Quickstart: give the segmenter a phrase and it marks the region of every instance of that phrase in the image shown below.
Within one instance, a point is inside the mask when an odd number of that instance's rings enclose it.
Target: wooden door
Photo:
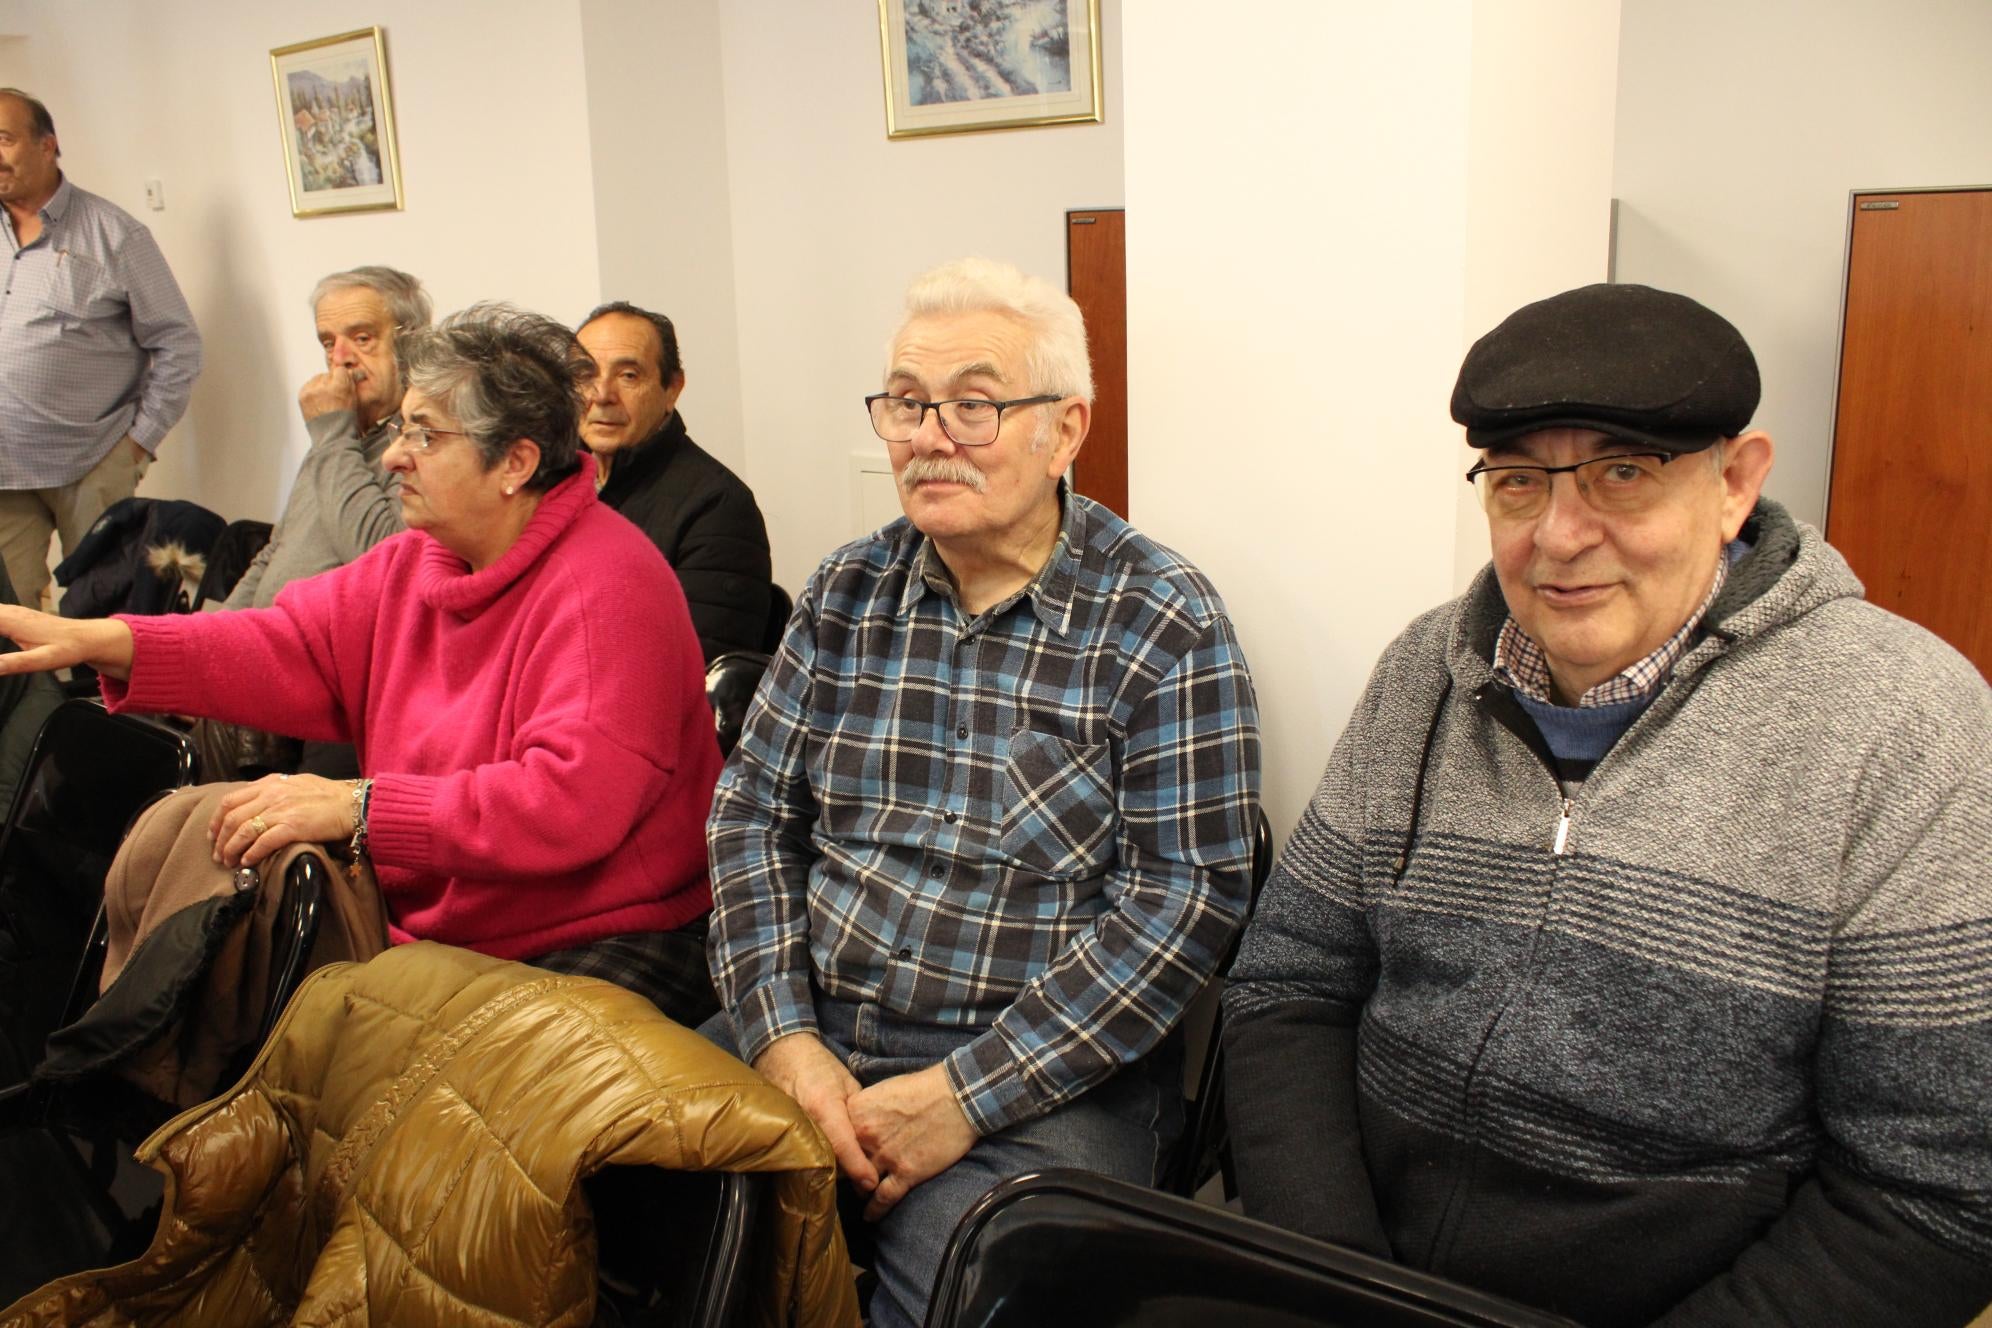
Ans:
[[[1992,615],[1986,612],[1992,577],[1992,189],[1854,194],[1826,535],[1865,583],[1868,599],[1933,630],[1992,677]]]
[[[1068,290],[1085,316],[1095,389],[1090,432],[1074,466],[1073,483],[1077,491],[1104,504],[1124,519],[1128,519],[1127,434],[1126,287],[1124,209],[1068,211]]]

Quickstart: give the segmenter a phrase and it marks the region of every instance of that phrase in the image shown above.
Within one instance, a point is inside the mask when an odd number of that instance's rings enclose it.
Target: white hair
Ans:
[[[1055,393],[1063,397],[1093,398],[1093,383],[1083,315],[1071,297],[1047,282],[1008,264],[973,256],[946,263],[917,277],[907,291],[904,318],[887,346],[887,372],[891,369],[891,355],[906,324],[921,316],[995,311],[1019,319],[1031,332],[1025,367],[1032,394]]]

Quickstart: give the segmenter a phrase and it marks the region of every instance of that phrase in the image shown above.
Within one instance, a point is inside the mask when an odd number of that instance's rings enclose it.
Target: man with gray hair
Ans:
[[[417,279],[394,268],[372,265],[330,274],[319,281],[311,296],[317,335],[327,366],[303,385],[298,397],[310,444],[271,536],[219,608],[269,608],[285,584],[345,565],[403,527],[397,480],[380,463],[398,430],[404,385],[397,350],[398,336],[429,326],[432,304]],[[330,778],[348,778],[357,765],[348,745],[305,743],[300,754],[294,741],[204,720],[195,731],[208,779],[265,771],[317,773]]]
[[[312,292],[311,305],[326,367],[301,387],[298,401],[311,443],[270,540],[231,591],[222,608],[268,607],[285,584],[347,563],[402,527],[397,484],[379,463],[398,428],[403,385],[395,347],[398,335],[429,326],[431,301],[416,278],[387,266],[365,266],[323,277]]]
[[[715,907],[710,954],[724,1010],[705,1030],[798,1100],[823,1130],[877,1230],[875,1325],[919,1324],[947,1238],[968,1206],[1004,1177],[1064,1164],[1154,1184],[1182,1125],[1180,1016],[1222,957],[1246,907],[1258,776],[1257,711],[1246,667],[1217,591],[1194,567],[1063,483],[1090,423],[1091,377],[1080,310],[1065,294],[1006,265],[966,259],[917,279],[867,414],[889,452],[906,518],[831,554],[808,583],[720,784],[709,826]]]
[[[162,441],[186,410],[201,361],[201,342],[190,311],[151,233],[123,209],[70,183],[58,164],[61,152],[51,115],[42,103],[19,89],[0,89],[0,221],[13,254],[0,304],[0,556],[23,603],[35,605],[48,582],[49,537],[58,532],[66,556],[108,507],[131,495]]]
[[[1923,629],[1869,604],[1841,555],[1763,494],[1773,442],[1750,424],[1760,395],[1757,364],[1737,328],[1691,298],[1641,286],[1597,284],[1524,306],[1471,347],[1451,407],[1481,459],[1468,473],[1487,515],[1493,560],[1462,596],[1416,619],[1385,652],[1249,925],[1225,997],[1229,1116],[1245,1213],[1597,1325],[1956,1328],[1992,1297],[1992,693],[1969,662]]]

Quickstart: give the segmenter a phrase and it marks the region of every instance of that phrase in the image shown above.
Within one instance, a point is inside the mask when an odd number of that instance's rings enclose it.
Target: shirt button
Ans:
[[[946,824],[954,824],[957,820],[957,814],[951,810],[944,813],[943,819]]]
[[[957,733],[957,737],[964,740],[969,737],[969,730],[966,725],[958,726]]]
[[[898,958],[904,960],[912,958],[913,953],[910,947],[902,947],[897,953]]]
[[[930,877],[934,879],[939,879],[943,877],[945,873],[945,869],[942,864],[936,863],[930,866],[929,873]]]

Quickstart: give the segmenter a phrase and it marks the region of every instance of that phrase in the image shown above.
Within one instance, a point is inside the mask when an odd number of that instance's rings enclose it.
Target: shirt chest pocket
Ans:
[[[82,324],[114,312],[117,302],[106,272],[101,265],[90,259],[67,251],[56,251],[41,302],[50,320],[60,324]]]
[[[1039,874],[1081,878],[1097,875],[1112,864],[1118,820],[1109,744],[1075,745],[1053,735],[1024,729],[1010,735],[1003,794],[1007,799],[1001,825],[1000,848],[1004,855],[1026,869]]]

